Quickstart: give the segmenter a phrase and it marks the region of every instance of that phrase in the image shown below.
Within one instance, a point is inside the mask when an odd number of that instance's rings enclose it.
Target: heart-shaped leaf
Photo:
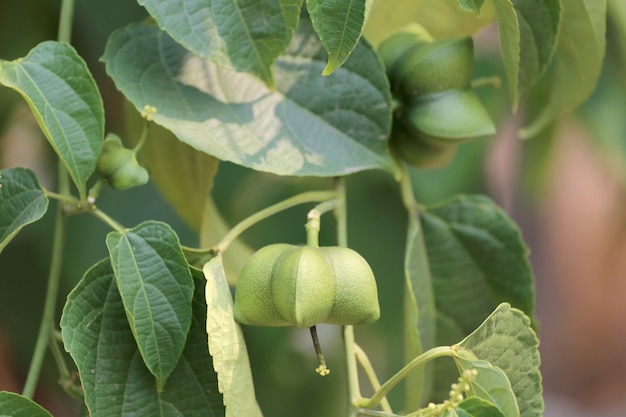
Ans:
[[[258,170],[284,175],[313,176],[336,176],[373,168],[393,170],[386,143],[391,123],[391,100],[387,78],[376,53],[365,43],[359,44],[348,62],[330,78],[320,75],[326,60],[326,54],[309,22],[303,20],[288,50],[275,64],[276,89],[272,90],[252,76],[223,69],[188,52],[155,26],[143,24],[132,25],[113,34],[106,48],[104,58],[108,74],[113,78],[117,86],[139,110],[150,104],[158,109],[153,121],[172,131],[180,140],[205,153]]]
[[[68,171],[78,189],[82,199],[86,198],[86,181],[94,172],[96,161],[104,136],[104,112],[102,100],[94,80],[85,63],[72,46],[65,43],[46,41],[33,48],[26,57],[12,61],[0,61],[0,83],[17,91],[26,99],[42,130]]]

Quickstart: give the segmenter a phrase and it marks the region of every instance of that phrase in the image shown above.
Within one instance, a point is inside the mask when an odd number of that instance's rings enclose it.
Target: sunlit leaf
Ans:
[[[204,273],[206,280],[206,298],[207,308],[206,328],[208,336],[209,351],[213,357],[213,364],[218,376],[219,388],[224,397],[224,403],[226,407],[226,417],[260,417],[262,414],[257,404],[246,346],[241,329],[234,319],[233,302],[222,264],[221,257],[217,256],[204,266]]]
[[[252,0],[138,0],[139,4],[143,5],[169,35],[178,42],[197,55],[209,59],[218,65],[240,71],[253,73],[270,86],[274,85],[271,67],[276,58],[283,52],[289,43],[298,22],[302,0],[265,0],[261,2]]]
[[[335,176],[372,168],[391,169],[392,164],[387,152],[386,139],[390,128],[391,100],[387,78],[377,56],[370,47],[361,42],[347,63],[331,77],[322,77],[321,72],[326,60],[326,54],[309,23],[303,21],[286,54],[281,56],[274,67],[277,78],[276,90],[271,91],[254,77],[218,68],[208,61],[197,58],[182,48],[153,25],[132,25],[113,34],[107,46],[104,57],[107,69],[119,88],[139,110],[148,104],[158,108],[153,120],[172,131],[182,141],[208,154],[258,170],[284,175],[299,175]]]

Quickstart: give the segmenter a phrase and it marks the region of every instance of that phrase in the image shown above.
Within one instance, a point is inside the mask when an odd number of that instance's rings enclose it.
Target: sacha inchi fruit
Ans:
[[[394,33],[379,46],[379,53],[385,64],[393,95],[400,103],[394,115],[394,124],[390,145],[393,152],[410,165],[420,168],[435,168],[447,165],[453,158],[458,144],[474,138],[495,133],[495,127],[489,115],[471,86],[473,59],[473,42],[470,37],[436,40],[432,40],[419,25],[413,25]]]
[[[341,247],[322,247],[300,246],[285,244],[273,244],[260,249],[243,267],[236,287],[234,310],[235,319],[242,324],[265,326],[295,326],[301,328],[308,328],[320,323],[347,325],[372,323],[379,319],[380,313],[376,283],[373,273],[367,262],[356,252],[350,249]]]

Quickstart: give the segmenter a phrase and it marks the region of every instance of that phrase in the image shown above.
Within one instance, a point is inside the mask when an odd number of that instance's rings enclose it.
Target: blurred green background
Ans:
[[[626,370],[625,360],[618,358],[603,371],[567,372],[569,364],[593,353],[592,347],[570,345],[576,332],[587,334],[598,324],[589,318],[588,328],[558,332],[576,318],[575,305],[581,300],[609,330],[602,334],[614,353],[626,348],[626,337],[610,337],[625,330],[607,323],[607,317],[626,317],[624,309],[609,309],[596,299],[584,299],[589,286],[624,295],[626,272],[622,259],[626,232],[623,199],[626,124],[625,17],[617,14],[610,24],[608,61],[596,94],[577,116],[565,120],[538,139],[522,143],[514,137],[521,118],[511,116],[505,89],[480,88],[479,92],[498,126],[499,135],[462,145],[452,165],[437,171],[411,172],[420,203],[434,203],[457,193],[487,193],[497,200],[520,224],[531,248],[538,284],[538,314],[542,327],[543,373],[548,402],[547,416],[573,415],[592,409],[597,414],[622,407],[623,398],[604,386],[626,387],[626,382],[615,375]],[[390,174],[379,172],[364,172],[348,177],[349,244],[369,261],[378,280],[382,314],[379,323],[356,328],[357,341],[367,351],[381,379],[386,379],[402,366],[402,270],[406,220],[397,185]],[[317,363],[307,331],[284,328],[245,328],[259,402],[267,417],[342,415],[345,409],[344,367],[339,327],[321,326],[320,337],[332,374],[322,379],[313,372]],[[0,388],[20,392],[37,334],[44,296],[52,235],[52,209],[43,220],[26,228],[0,255]],[[73,42],[95,76],[105,102],[107,131],[125,135],[124,102],[98,60],[109,35],[117,28],[146,17],[146,12],[133,1],[111,0],[107,2],[77,1]],[[331,187],[330,180],[280,177],[258,173],[227,163],[221,163],[212,193],[225,220],[231,225],[262,208],[301,191]],[[0,89],[0,167],[19,165],[35,167],[44,186],[54,188],[55,167],[52,152],[41,137],[20,96],[7,89]],[[50,0],[15,1],[0,0],[0,59],[23,57],[36,43],[56,37],[59,2]],[[171,223],[185,245],[197,246],[197,237],[163,200],[152,184],[123,193],[104,189],[98,207],[129,227],[149,218]],[[104,239],[108,227],[84,214],[70,219],[59,305],[89,266],[107,255]],[[303,243],[307,205],[289,210],[252,228],[243,238],[253,249],[274,242]],[[38,399],[56,415],[77,415],[79,404],[60,391],[53,362],[48,358]],[[594,206],[582,214],[601,216],[611,225],[597,225],[599,243],[586,236],[567,234],[556,227],[571,227],[554,221],[574,216],[571,225],[582,220],[578,210],[591,200],[604,201],[611,218]],[[476,76],[503,75],[493,27],[478,34]],[[572,250],[586,251],[592,245],[609,248],[586,276],[595,273],[595,280],[573,280]],[[334,244],[333,219],[323,219],[321,244]],[[391,404],[402,405],[403,389],[395,389],[390,396]],[[559,414],[561,399],[572,407],[568,414]],[[580,247],[567,249],[562,240],[580,241]],[[581,352],[563,357],[562,346]],[[571,155],[581,146],[583,157],[581,161]],[[574,184],[570,195],[565,192],[568,178]],[[570,288],[578,284],[581,299]],[[568,263],[570,269],[559,268],[559,261]],[[616,232],[607,238],[604,229]]]

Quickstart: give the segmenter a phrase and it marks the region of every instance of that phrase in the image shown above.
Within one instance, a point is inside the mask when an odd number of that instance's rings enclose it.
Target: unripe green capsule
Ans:
[[[424,139],[418,135],[407,133],[403,126],[399,124],[395,126],[389,144],[392,151],[410,165],[416,168],[423,169],[435,169],[444,167],[451,163],[455,156],[458,145],[453,143],[448,144],[444,143],[435,143]]]
[[[121,140],[116,134],[108,134],[104,142],[96,163],[96,172],[110,184],[114,189],[123,190],[133,187],[146,184],[149,180],[149,176],[147,170],[139,165],[134,151],[123,147]]]
[[[298,246],[282,244],[276,244],[262,248],[244,266],[240,275],[235,296],[234,312],[236,320],[243,324],[270,326],[281,326],[290,325],[302,328],[311,327],[319,323],[342,324],[362,324],[375,322],[380,315],[375,278],[367,262],[357,253],[347,248]]]

